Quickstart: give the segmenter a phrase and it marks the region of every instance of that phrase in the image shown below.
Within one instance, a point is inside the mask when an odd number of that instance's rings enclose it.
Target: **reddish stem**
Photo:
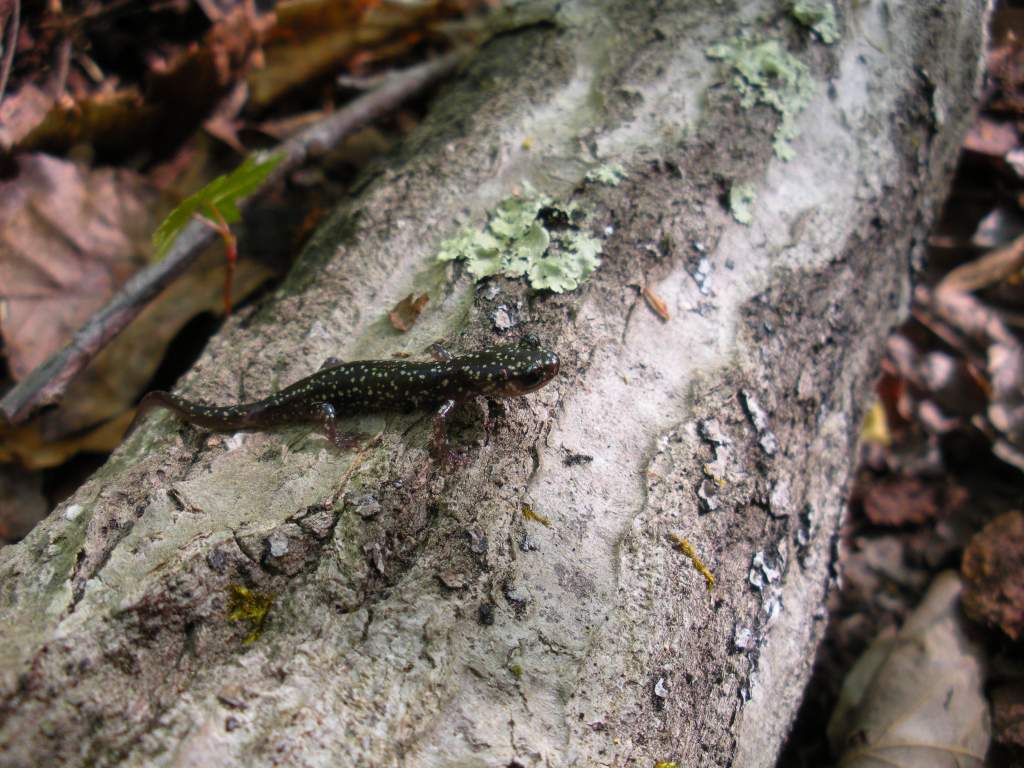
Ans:
[[[226,268],[224,294],[224,305],[225,317],[230,316],[232,309],[232,294],[233,278],[237,261],[237,239],[219,210],[214,205],[207,205],[208,217],[198,214],[193,214],[195,218],[217,233],[224,243],[226,260]],[[210,221],[214,217],[217,221]]]

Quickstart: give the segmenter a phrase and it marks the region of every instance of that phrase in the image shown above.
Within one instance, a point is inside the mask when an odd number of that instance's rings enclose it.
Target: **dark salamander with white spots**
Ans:
[[[330,358],[319,371],[262,400],[231,406],[211,406],[197,403],[163,391],[150,392],[141,401],[135,422],[155,406],[167,408],[186,421],[212,430],[258,429],[294,423],[320,423],[330,441],[343,448],[351,446],[351,437],[337,433],[335,419],[376,412],[399,412],[436,407],[434,448],[443,443],[446,420],[455,406],[475,396],[504,398],[522,395],[544,386],[559,372],[559,359],[555,353],[543,348],[534,336],[528,335],[517,343],[499,346],[483,351],[453,357],[436,344],[433,349],[434,362],[369,360],[341,363]]]

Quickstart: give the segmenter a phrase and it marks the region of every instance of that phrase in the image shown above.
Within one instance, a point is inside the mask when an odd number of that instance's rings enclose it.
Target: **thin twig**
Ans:
[[[1024,236],[1020,236],[1003,247],[993,250],[974,260],[961,265],[950,271],[936,287],[936,292],[948,292],[952,291],[971,292],[996,284],[1015,274],[1019,273],[1024,265]]]
[[[20,11],[20,0],[13,0],[13,7],[4,47],[2,64],[0,62],[0,103],[2,103],[10,73],[12,68],[19,33]]]
[[[12,424],[22,422],[40,407],[58,401],[73,378],[165,287],[193,263],[199,255],[217,236],[213,230],[194,219],[187,224],[164,259],[136,273],[106,305],[96,313],[75,333],[70,342],[11,389],[0,401],[0,415]],[[284,156],[261,190],[268,189],[306,161],[311,154],[318,154],[335,145],[347,135],[398,106],[411,96],[452,71],[465,56],[465,52],[457,51],[389,77],[379,88],[362,96],[279,145],[275,152]],[[260,192],[239,204],[243,211]]]
[[[59,104],[63,103],[66,89],[73,49],[71,37],[65,37],[57,47],[56,60],[52,72],[47,84],[47,89],[54,100]]]

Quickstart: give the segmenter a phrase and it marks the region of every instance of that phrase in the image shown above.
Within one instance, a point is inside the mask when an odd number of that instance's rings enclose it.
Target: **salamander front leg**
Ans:
[[[319,419],[325,435],[329,441],[341,450],[349,450],[357,446],[367,435],[360,433],[337,433],[337,415],[334,406],[329,403],[322,403],[319,407]]]
[[[452,354],[439,342],[436,342],[430,345],[429,350],[432,357],[436,362],[450,362],[453,358]]]
[[[449,462],[455,458],[452,452],[448,450],[447,433],[448,423],[456,405],[456,401],[450,399],[441,404],[433,417],[433,428],[430,447],[433,458],[440,463],[444,464]]]

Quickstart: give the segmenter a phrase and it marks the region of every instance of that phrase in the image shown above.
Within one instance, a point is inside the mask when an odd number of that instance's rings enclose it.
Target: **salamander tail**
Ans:
[[[203,427],[218,430],[238,429],[248,426],[252,409],[248,406],[232,406],[224,407],[203,405],[164,391],[154,391],[147,394],[139,404],[135,418],[126,433],[126,437],[132,433],[147,413],[155,408],[166,408],[185,421]]]

